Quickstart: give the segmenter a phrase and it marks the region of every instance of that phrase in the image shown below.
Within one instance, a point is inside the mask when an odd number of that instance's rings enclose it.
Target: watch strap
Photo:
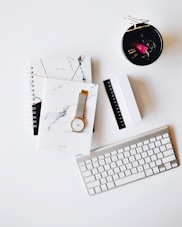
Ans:
[[[84,111],[87,98],[88,94],[88,91],[84,90],[82,90],[80,94],[79,92],[78,105],[77,103],[76,116],[78,118],[83,118]]]

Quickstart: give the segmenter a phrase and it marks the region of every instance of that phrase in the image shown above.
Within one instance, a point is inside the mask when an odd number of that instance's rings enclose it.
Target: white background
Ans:
[[[182,53],[182,30],[181,26],[182,18],[180,1],[176,0],[171,1],[159,0],[148,1],[140,0],[136,1],[106,0],[22,0],[6,1],[0,0],[0,101],[1,105],[0,120],[0,227],[7,227],[122,227],[172,227],[182,227],[182,185],[181,177],[182,171],[181,167],[154,177],[139,181],[93,197],[89,197],[80,175],[74,158],[68,154],[57,152],[41,152],[36,150],[35,145],[36,140],[24,123],[25,113],[24,109],[25,99],[25,80],[24,73],[28,57],[73,55],[86,54],[91,56],[94,81],[100,83],[100,91],[96,116],[95,132],[93,138],[93,147],[101,146],[166,124],[171,126],[173,136],[180,159],[182,150],[182,124],[181,120],[182,112],[181,104],[182,90]],[[164,40],[164,49],[160,58],[154,63],[148,66],[135,66],[126,59],[121,50],[121,40],[124,32],[131,24],[122,18],[128,15],[138,18],[149,19],[150,23],[160,31]],[[128,74],[142,117],[142,122],[124,130],[119,131],[109,119],[112,113],[102,82],[106,78],[123,74]]]

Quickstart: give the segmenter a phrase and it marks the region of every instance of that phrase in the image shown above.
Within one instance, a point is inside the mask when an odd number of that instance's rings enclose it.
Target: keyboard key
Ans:
[[[139,148],[136,148],[137,153],[141,153],[143,151],[142,147],[137,147]]]
[[[101,188],[99,186],[95,187],[95,189],[96,193],[100,193],[101,192]]]
[[[169,143],[170,141],[170,139],[168,138],[164,138],[166,139],[162,139],[161,142],[163,145]]]
[[[82,161],[83,162],[79,162],[79,165],[82,166],[86,164]]]
[[[120,172],[119,175],[120,178],[126,177],[125,176],[124,172]]]
[[[86,184],[87,183],[91,182],[95,180],[95,177],[93,175],[88,177],[86,178],[85,179]]]
[[[162,159],[162,162],[165,163],[176,160],[175,155],[171,155]]]
[[[92,162],[96,162],[98,160],[96,156],[95,158],[92,159]]]
[[[171,155],[175,152],[171,149],[163,152],[164,157],[166,157]]]
[[[132,168],[131,170],[132,174],[133,174],[137,173],[137,169],[136,168]]]
[[[153,170],[154,174],[160,173],[159,172],[159,168],[158,167],[154,167]]]
[[[133,181],[134,181],[144,178],[145,176],[144,172],[139,172],[141,173],[134,174],[127,177],[123,178],[120,179],[115,181],[116,186],[120,186],[124,184],[129,183]]]
[[[115,187],[115,184],[112,182],[108,183],[107,184],[108,189],[111,189]]]
[[[100,173],[99,173],[95,175],[95,178],[98,180],[102,178]]]
[[[113,177],[109,176],[105,179],[107,179],[107,182],[112,182],[112,178]]]
[[[90,164],[91,162],[90,158],[88,161],[87,159],[85,163],[87,164]]]
[[[89,188],[93,188],[100,185],[100,184],[99,180],[97,180],[92,182],[91,182],[87,184],[88,189]]]
[[[144,145],[143,147],[143,151],[148,151],[149,149],[148,145]]]
[[[149,169],[145,171],[146,176],[150,176],[154,174],[153,173],[152,169]]]
[[[88,191],[90,195],[94,195],[95,193],[94,189],[92,188],[88,190]]]
[[[101,174],[103,178],[106,178],[108,176],[107,172],[102,172]]]
[[[85,171],[84,173],[83,171],[83,176],[86,177],[91,176],[92,172],[91,174],[91,171]]]
[[[130,170],[126,170],[125,173],[126,176],[130,176],[131,175],[131,171]]]
[[[113,179],[115,180],[119,179],[119,178],[118,174],[114,174],[116,175],[113,175]]]
[[[112,151],[111,154],[112,155],[116,155],[118,153],[116,151]]]
[[[102,191],[106,191],[107,189],[107,187],[104,183],[102,186],[101,184],[101,189]]]
[[[121,165],[123,166],[120,166],[120,170],[123,171],[127,170],[126,169],[125,165]]]
[[[80,169],[82,172],[86,171],[87,170],[85,166],[81,166]]]

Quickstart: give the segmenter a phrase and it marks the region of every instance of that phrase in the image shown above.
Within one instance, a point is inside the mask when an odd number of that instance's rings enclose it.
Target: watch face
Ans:
[[[71,123],[71,128],[72,126],[73,131],[80,132],[84,129],[84,121],[83,120],[79,118],[74,118],[76,119],[73,119]]]

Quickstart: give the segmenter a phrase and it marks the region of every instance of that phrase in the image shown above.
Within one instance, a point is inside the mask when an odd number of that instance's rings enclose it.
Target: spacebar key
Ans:
[[[125,177],[115,181],[116,186],[120,186],[134,181],[141,179],[145,177],[145,173],[143,172],[139,172],[139,173],[131,175],[132,176]]]

